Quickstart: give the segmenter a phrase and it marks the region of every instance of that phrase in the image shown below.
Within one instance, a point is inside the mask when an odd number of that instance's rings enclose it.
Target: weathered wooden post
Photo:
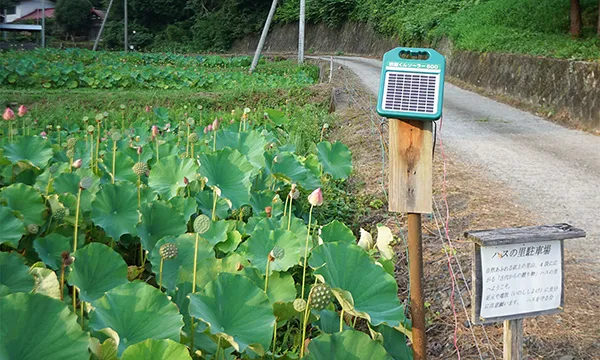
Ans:
[[[504,321],[504,360],[523,360],[523,318],[557,313],[562,311],[564,306],[563,241],[567,239],[580,238],[587,236],[584,231],[567,224],[549,225],[473,231],[465,233],[466,238],[474,242],[473,263],[472,322],[476,324]]]
[[[443,91],[445,60],[443,56],[431,49],[396,48],[386,53],[383,59],[379,96],[377,110],[380,115],[393,119],[389,123],[390,146],[389,151],[389,211],[408,213],[408,249],[410,277],[410,302],[412,325],[414,360],[424,360],[427,356],[427,349],[423,287],[423,268],[421,226],[421,213],[432,213],[432,163],[433,151],[432,122],[440,118],[442,114]]]

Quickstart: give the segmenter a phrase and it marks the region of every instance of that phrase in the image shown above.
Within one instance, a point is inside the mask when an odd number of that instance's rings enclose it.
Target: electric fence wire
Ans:
[[[446,157],[444,152],[442,138],[441,139],[443,120],[441,120],[439,131],[437,129],[437,124],[435,124],[436,130],[436,136],[435,141],[439,140],[442,154],[444,171],[444,182],[442,191],[444,195],[446,210],[446,218],[442,217],[438,204],[434,199],[434,204],[437,211],[432,214],[442,243],[448,242],[448,251],[445,251],[449,261],[449,271],[454,285],[457,283],[455,272],[451,263],[451,258],[454,258],[468,294],[471,298],[471,291],[459,259],[449,254],[455,250],[449,236],[449,209],[446,195]],[[345,75],[345,89],[352,99],[353,103],[362,103],[360,107],[369,118],[371,122],[371,131],[374,136],[373,128],[377,129],[379,133],[380,142],[382,153],[382,166],[381,185],[386,201],[388,197],[385,187],[385,151],[388,145],[385,140],[384,134],[385,118],[379,118],[379,126],[375,124],[374,115],[376,113],[372,105],[373,102],[371,96],[367,102],[349,83],[348,77]],[[494,359],[497,360],[495,349],[490,340],[487,332],[484,326],[480,325],[485,337],[485,341]],[[483,359],[478,340],[471,324],[469,327],[478,352],[479,358]],[[459,288],[459,295],[462,307],[466,317],[469,319],[468,312],[462,294]],[[401,226],[397,217],[395,217],[400,232],[400,236],[406,248],[406,238]],[[442,234],[438,219],[444,219],[445,226],[446,240]],[[458,327],[455,320],[455,348],[460,360],[460,354],[456,342],[456,331]],[[454,310],[455,319],[456,319],[456,313]],[[410,298],[410,289],[408,297]]]

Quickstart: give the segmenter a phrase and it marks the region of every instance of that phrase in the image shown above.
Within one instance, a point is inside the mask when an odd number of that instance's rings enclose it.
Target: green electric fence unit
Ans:
[[[409,120],[434,121],[439,119],[442,115],[445,63],[445,57],[434,50],[423,48],[406,48],[398,47],[384,54],[381,76],[377,111],[379,115],[390,118]]]

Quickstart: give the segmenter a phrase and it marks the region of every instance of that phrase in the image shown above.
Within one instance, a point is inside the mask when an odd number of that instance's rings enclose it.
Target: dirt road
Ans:
[[[444,101],[444,112],[442,136],[446,150],[463,162],[475,164],[486,171],[488,177],[506,184],[516,194],[516,201],[539,217],[539,223],[569,223],[587,231],[587,238],[569,241],[566,245],[568,253],[579,262],[587,263],[591,271],[600,272],[600,137],[576,130],[571,130],[510,106],[446,83]],[[348,57],[335,57],[335,61],[356,73],[367,88],[377,95],[379,84],[381,61],[373,59]]]

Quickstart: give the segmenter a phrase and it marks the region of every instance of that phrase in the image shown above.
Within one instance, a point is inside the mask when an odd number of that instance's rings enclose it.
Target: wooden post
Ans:
[[[304,59],[305,36],[305,0],[300,0],[299,26],[299,32],[298,55],[298,63],[303,65]]]
[[[504,354],[503,359],[506,360],[523,360],[523,355],[522,351],[523,347],[523,319],[518,319],[514,320],[504,320],[504,337],[503,350]]]
[[[389,187],[389,210],[393,212],[401,212],[408,213],[408,250],[410,274],[411,310],[414,360],[423,360],[427,359],[427,347],[423,290],[423,268],[421,226],[421,213],[432,213],[432,168],[433,154],[432,123],[428,122],[412,120],[399,120],[389,119],[390,146],[389,155],[390,160]]]
[[[333,57],[332,55],[330,58],[330,68],[329,79],[329,83],[331,83],[333,75],[334,64]]]

